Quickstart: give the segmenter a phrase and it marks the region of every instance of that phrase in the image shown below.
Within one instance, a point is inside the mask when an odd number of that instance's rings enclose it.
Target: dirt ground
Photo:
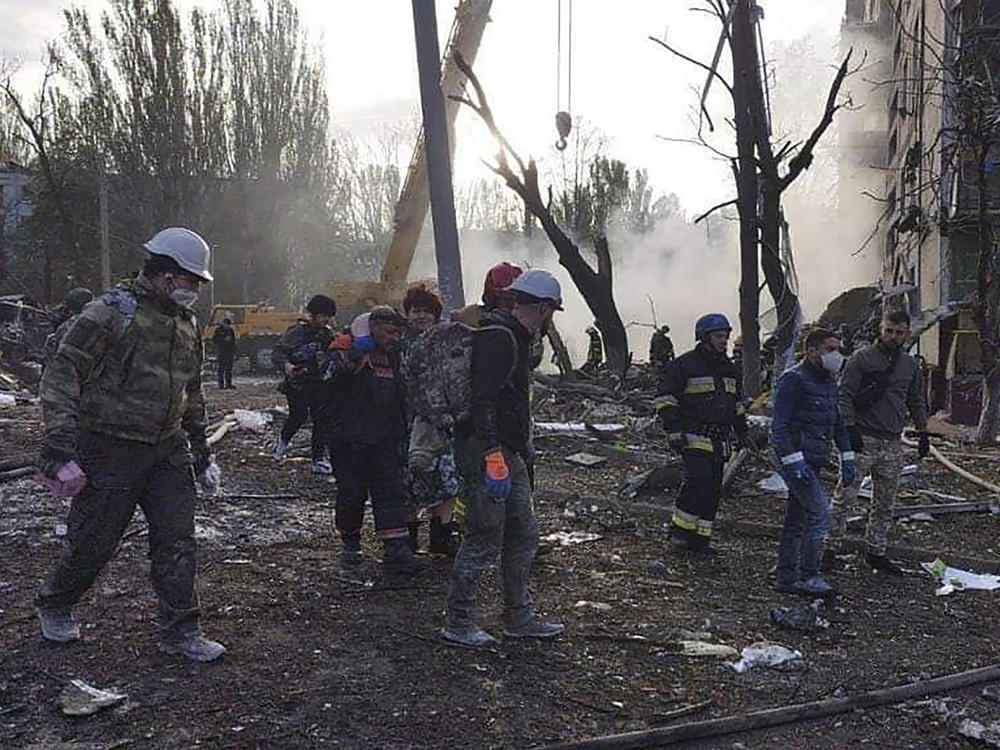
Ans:
[[[847,570],[830,576],[842,593],[828,610],[831,626],[811,633],[777,628],[768,618],[770,607],[794,603],[769,588],[776,542],[738,522],[780,523],[783,501],[755,486],[769,471],[762,461],[746,464],[724,501],[715,557],[688,559],[666,553],[664,515],[632,512],[617,496],[622,479],[646,467],[616,457],[590,469],[573,466],[564,457],[588,444],[561,438],[540,439],[536,506],[543,532],[582,531],[601,535],[598,540],[554,548],[536,562],[532,585],[540,612],[567,625],[567,636],[553,643],[508,643],[483,651],[449,648],[438,642],[450,564],[438,559],[409,587],[381,580],[374,539],[366,539],[366,562],[359,570],[341,571],[332,523],[335,493],[329,484],[312,476],[304,456],[278,465],[268,456],[275,426],[261,434],[234,429],[216,447],[224,474],[221,497],[201,499],[197,519],[205,632],[230,648],[217,664],[195,665],[155,650],[154,598],[148,580],[145,523],[136,517],[116,558],[76,611],[84,637],[72,646],[47,646],[39,636],[31,605],[34,589],[58,555],[64,510],[29,478],[0,484],[0,747],[7,748],[427,748],[519,748],[658,726],[667,711],[709,702],[685,721],[732,715],[911,682],[1000,662],[996,593],[968,591],[937,598],[935,582],[910,563],[904,579],[876,577],[849,557]],[[702,748],[960,748],[976,746],[956,732],[955,716],[1000,722],[1000,707],[974,687],[915,702],[684,745]],[[896,525],[894,544],[996,561],[1000,535],[1000,515],[966,514]],[[683,656],[676,648],[683,631],[707,632],[712,640],[738,649],[764,639],[800,650],[805,668],[790,672],[761,668],[738,674],[723,659]],[[213,420],[238,408],[262,410],[283,403],[271,381],[238,377],[235,392],[206,387]],[[0,440],[4,460],[34,456],[39,435],[37,406],[0,409]],[[71,678],[127,694],[126,702],[85,718],[64,717],[57,706],[58,693]],[[978,500],[989,496],[926,460],[904,490],[902,503],[931,503],[921,487]],[[953,460],[994,482],[1000,477],[1000,452],[951,447],[970,454]],[[487,628],[499,634],[499,595],[492,575],[482,589]],[[639,499],[653,506],[671,501],[675,487]]]

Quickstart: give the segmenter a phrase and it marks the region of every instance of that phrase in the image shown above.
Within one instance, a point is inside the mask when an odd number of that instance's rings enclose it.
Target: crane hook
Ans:
[[[572,128],[572,118],[569,112],[564,111],[556,112],[555,119],[556,127],[559,137],[555,145],[557,150],[561,151],[565,150],[567,143],[567,139],[571,132]]]

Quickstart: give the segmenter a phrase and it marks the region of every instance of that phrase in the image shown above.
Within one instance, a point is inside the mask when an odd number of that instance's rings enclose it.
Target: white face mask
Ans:
[[[179,287],[170,292],[170,298],[179,306],[189,309],[193,307],[197,300],[199,295],[198,291]]]
[[[832,374],[838,374],[844,362],[844,356],[838,351],[832,351],[823,354],[821,359],[823,368]]]

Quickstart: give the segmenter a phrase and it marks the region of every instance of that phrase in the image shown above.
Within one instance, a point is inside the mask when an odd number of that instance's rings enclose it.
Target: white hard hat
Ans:
[[[557,310],[563,310],[562,303],[561,288],[557,279],[548,271],[537,269],[531,269],[518,276],[508,288],[541,299],[553,302]]]
[[[161,230],[142,246],[150,253],[170,257],[184,270],[208,282],[214,281],[210,269],[210,248],[203,238],[189,229],[177,227],[172,227]]]

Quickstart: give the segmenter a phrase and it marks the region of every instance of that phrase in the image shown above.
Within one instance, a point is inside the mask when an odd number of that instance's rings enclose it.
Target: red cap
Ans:
[[[523,272],[521,268],[505,261],[498,264],[488,270],[484,283],[483,302],[489,307],[497,293],[508,288]]]

